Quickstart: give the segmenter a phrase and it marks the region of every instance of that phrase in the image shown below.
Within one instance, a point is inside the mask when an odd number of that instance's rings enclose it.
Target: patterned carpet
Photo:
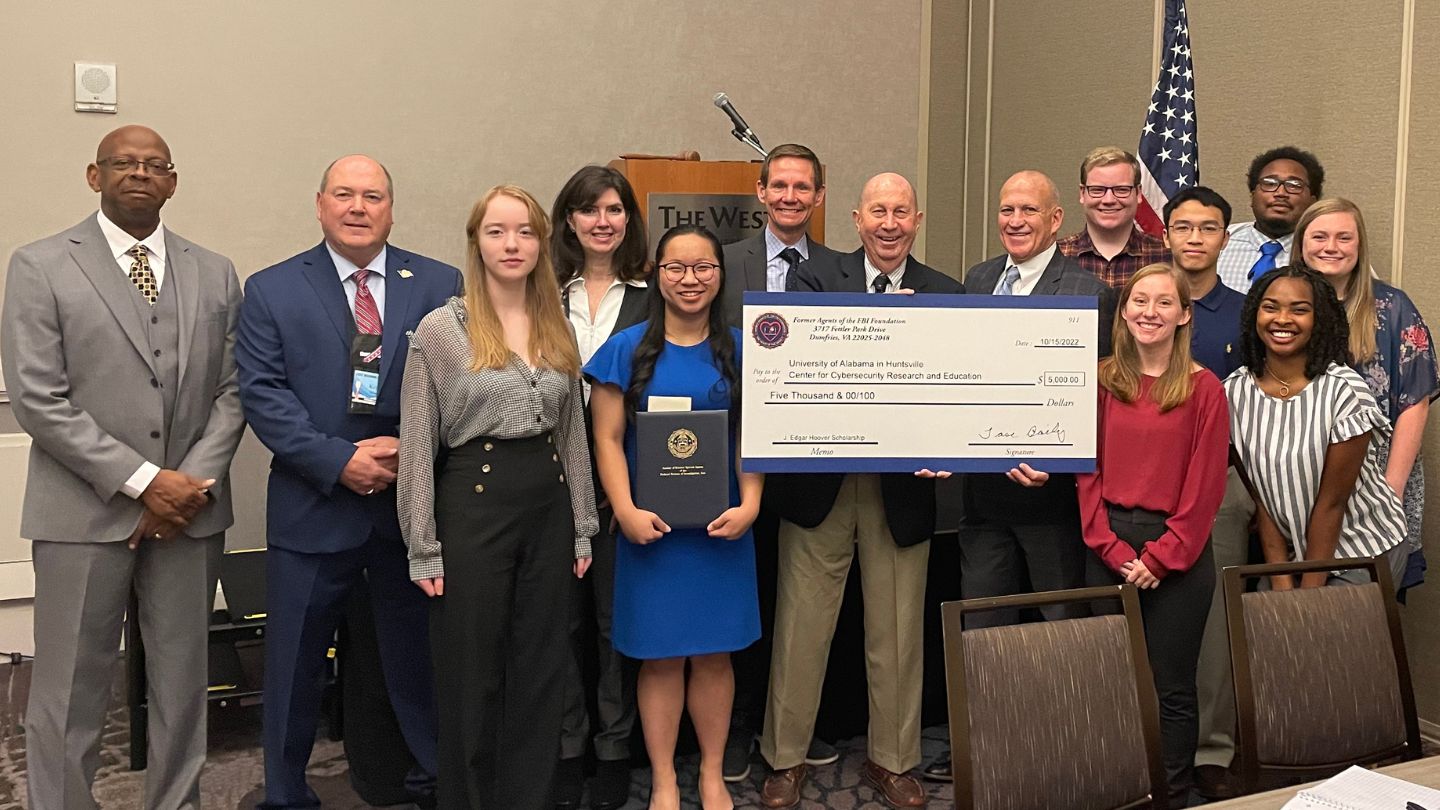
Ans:
[[[262,797],[263,774],[259,706],[211,707],[208,756],[202,781],[204,810],[250,810]],[[25,747],[22,727],[24,707],[29,690],[29,663],[18,666],[0,664],[0,810],[25,809]],[[128,713],[123,702],[123,672],[118,663],[111,709],[101,748],[101,767],[93,793],[104,810],[140,808],[144,773],[129,771]],[[885,806],[860,779],[860,766],[865,756],[863,737],[838,743],[842,756],[837,764],[816,768],[803,794],[800,810],[882,810]],[[348,784],[348,769],[340,744],[320,737],[308,770],[309,780],[327,810],[364,810],[371,807],[360,800]],[[750,780],[732,787],[736,808],[759,808],[758,793],[764,774],[763,765],[757,755]],[[698,756],[689,756],[679,762],[685,809],[698,808],[695,785]],[[624,810],[644,810],[648,793],[648,769],[638,768],[633,771],[632,798]],[[950,786],[927,783],[934,809],[951,807]],[[944,745],[941,729],[929,729],[924,738],[924,756],[928,759]]]

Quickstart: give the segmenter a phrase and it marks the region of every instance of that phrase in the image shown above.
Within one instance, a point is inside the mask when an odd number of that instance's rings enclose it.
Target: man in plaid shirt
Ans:
[[[1144,233],[1136,227],[1135,220],[1139,201],[1140,165],[1135,155],[1117,147],[1099,147],[1087,154],[1081,164],[1079,198],[1086,221],[1086,229],[1057,241],[1059,250],[1111,287],[1121,289],[1135,272],[1149,264],[1170,261],[1170,254],[1159,237]]]

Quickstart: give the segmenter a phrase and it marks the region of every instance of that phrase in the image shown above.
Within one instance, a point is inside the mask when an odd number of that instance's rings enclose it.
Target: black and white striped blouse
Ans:
[[[397,499],[402,534],[407,545],[412,579],[430,578],[444,575],[440,540],[436,537],[434,495],[434,464],[440,447],[458,447],[480,436],[511,440],[553,432],[569,486],[575,523],[575,557],[591,557],[591,539],[598,529],[580,381],[548,368],[532,369],[513,353],[507,367],[471,371],[472,354],[464,323],[466,315],[462,299],[450,298],[446,305],[426,315],[411,338],[403,383]]]
[[[1334,364],[1295,395],[1283,400],[1264,393],[1247,367],[1236,370],[1224,382],[1230,409],[1231,441],[1262,502],[1286,538],[1290,541],[1295,559],[1305,558],[1306,535],[1329,446],[1372,431],[1388,437],[1392,429],[1362,378],[1350,368]],[[1377,441],[1372,441],[1346,509],[1335,557],[1362,557],[1379,555],[1403,541],[1406,529],[1402,505],[1384,478],[1377,456]]]

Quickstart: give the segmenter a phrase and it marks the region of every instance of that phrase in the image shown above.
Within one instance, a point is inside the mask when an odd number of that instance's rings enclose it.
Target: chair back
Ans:
[[[1083,810],[1167,806],[1166,780],[1160,752],[1158,706],[1141,623],[1138,600],[1133,586],[1125,585],[951,602],[942,605],[956,807],[983,810],[1038,810],[1062,807]],[[975,611],[1114,599],[1123,607],[1121,614],[964,630],[962,616]]]
[[[1342,770],[1352,764],[1369,764],[1396,757],[1413,758],[1420,755],[1419,730],[1407,661],[1387,564],[1375,558],[1228,567],[1223,574],[1237,706],[1238,751],[1242,783],[1256,789],[1263,771],[1309,776]],[[1274,575],[1361,568],[1370,572],[1372,581],[1363,585],[1244,592],[1245,580]]]

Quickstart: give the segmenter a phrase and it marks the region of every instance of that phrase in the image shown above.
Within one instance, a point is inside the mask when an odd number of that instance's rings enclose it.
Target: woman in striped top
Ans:
[[[1113,334],[1114,355],[1101,362],[1096,472],[1076,477],[1084,542],[1089,548],[1087,582],[1095,586],[1129,582],[1139,588],[1146,640],[1160,704],[1162,745],[1172,803],[1181,807],[1191,786],[1198,731],[1196,671],[1215,575],[1208,538],[1224,493],[1227,474],[1228,435],[1225,397],[1218,379],[1190,356],[1192,307],[1184,272],[1163,263],[1143,267],[1125,285]]]
[[[1262,546],[1266,562],[1384,556],[1397,583],[1405,562],[1405,522],[1400,500],[1385,481],[1376,448],[1390,438],[1390,425],[1361,377],[1347,366],[1348,320],[1330,284],[1316,271],[1297,263],[1263,275],[1250,289],[1242,315],[1241,348],[1244,365],[1224,381],[1231,412],[1231,440],[1238,462],[1255,498]],[[1368,581],[1363,571],[1305,573],[1299,587]],[[1284,590],[1296,586],[1292,576],[1271,577],[1271,587]]]

